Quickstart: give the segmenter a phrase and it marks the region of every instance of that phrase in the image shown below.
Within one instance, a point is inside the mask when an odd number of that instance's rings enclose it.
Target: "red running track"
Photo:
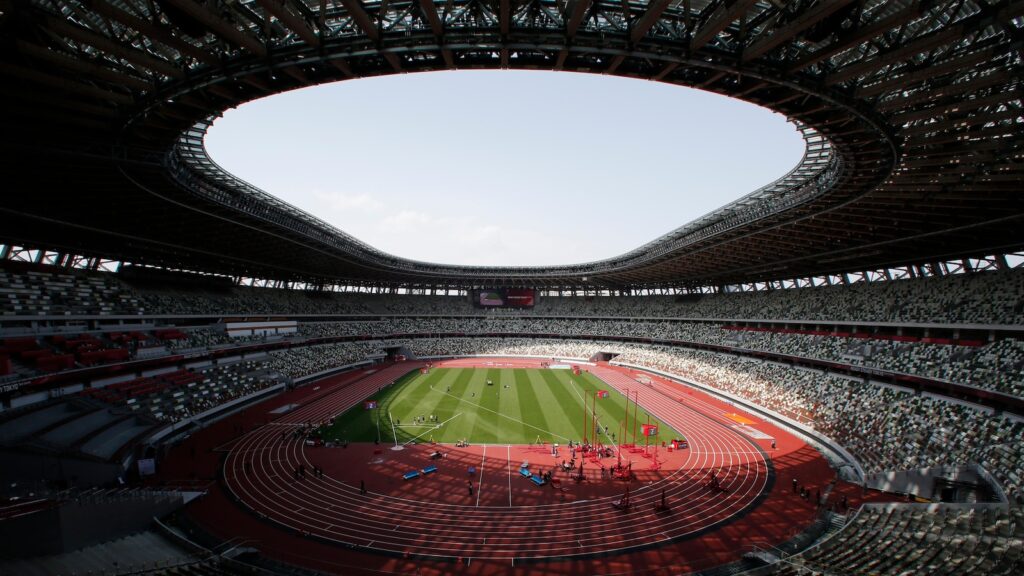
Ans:
[[[488,499],[484,505],[452,497],[451,492],[463,493],[465,477],[460,476],[449,491],[441,481],[433,492],[400,484],[394,489],[361,494],[358,484],[340,479],[345,466],[365,466],[365,450],[350,450],[351,461],[317,479],[311,472],[314,461],[322,461],[322,449],[310,448],[287,433],[299,425],[325,420],[348,409],[419,364],[407,363],[393,366],[309,402],[271,422],[240,437],[231,447],[222,467],[225,485],[239,501],[261,517],[308,537],[364,551],[440,560],[463,558],[510,562],[543,559],[561,560],[640,551],[686,539],[711,530],[752,509],[771,486],[773,475],[764,452],[752,441],[734,429],[721,407],[696,399],[681,399],[654,386],[642,386],[622,371],[601,366],[588,369],[620,392],[627,388],[639,391],[639,404],[684,434],[691,446],[648,483],[631,483],[631,511],[622,512],[611,505],[620,495],[597,496],[566,502],[512,497],[511,450],[508,446],[509,503],[503,505]],[[653,508],[664,494],[675,510],[669,514],[658,513]],[[712,474],[716,474],[724,493],[711,491],[707,486]],[[304,464],[309,472],[304,480],[296,480],[293,471]],[[476,366],[503,364],[483,359],[474,361]],[[410,467],[392,467],[396,476]],[[507,364],[523,365],[520,359]],[[462,359],[459,365],[473,365]]]

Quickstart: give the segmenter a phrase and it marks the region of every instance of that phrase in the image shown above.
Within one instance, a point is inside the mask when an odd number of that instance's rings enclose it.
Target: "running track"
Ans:
[[[316,478],[309,473],[304,481],[294,481],[294,469],[302,463],[310,470],[313,466],[302,442],[280,433],[309,422],[318,422],[351,408],[378,389],[420,365],[409,363],[393,366],[318,398],[241,437],[229,450],[222,469],[226,486],[241,503],[263,518],[313,538],[373,552],[437,559],[466,558],[510,561],[553,558],[568,559],[641,550],[700,534],[751,508],[770,487],[771,471],[762,452],[748,439],[732,429],[721,408],[694,398],[680,398],[670,390],[642,385],[619,370],[592,366],[590,371],[623,394],[626,388],[639,391],[639,404],[687,436],[690,446],[685,462],[660,481],[642,486],[632,485],[630,512],[615,510],[611,504],[617,497],[528,506],[468,506],[375,493],[360,494],[358,488],[330,477]],[[663,492],[675,508],[669,515],[653,511]],[[705,487],[714,470],[727,493],[715,494]]]

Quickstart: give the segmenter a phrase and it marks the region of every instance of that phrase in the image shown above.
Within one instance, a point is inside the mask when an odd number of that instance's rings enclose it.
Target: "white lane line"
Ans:
[[[482,479],[484,471],[484,464],[486,456],[486,451],[487,447],[485,444],[483,451],[481,463],[480,468],[480,475],[478,487],[477,492],[477,497],[476,506],[479,506],[480,498],[482,490]]]
[[[455,398],[461,402],[468,404],[482,410],[494,413],[499,416],[549,435],[554,438],[555,437],[560,438],[566,441],[570,440],[570,438],[562,436],[528,423],[522,420],[514,418],[495,410],[486,407],[481,404],[471,402],[462,398],[446,392],[445,395]]]
[[[445,424],[456,418],[462,414],[461,412],[440,423],[435,425],[429,426],[428,430],[414,437],[405,443],[407,445],[413,442],[421,437],[426,434],[435,430],[438,430]]]
[[[509,491],[509,506],[512,507],[512,494],[511,485],[512,471],[510,455],[510,445],[508,445],[507,448],[508,477],[509,481],[508,485]]]

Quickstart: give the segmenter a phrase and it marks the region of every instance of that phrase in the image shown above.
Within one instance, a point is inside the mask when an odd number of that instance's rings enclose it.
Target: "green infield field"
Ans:
[[[626,398],[589,373],[574,376],[569,369],[434,368],[427,375],[415,370],[367,400],[377,401],[377,409],[367,409],[361,404],[336,418],[333,425],[322,430],[324,440],[357,442],[406,443],[414,441],[453,443],[463,440],[475,444],[529,444],[537,441],[565,443],[582,441],[584,427],[589,427],[590,417],[584,424],[584,398],[590,415],[595,390],[609,390],[609,397],[596,399],[596,413],[600,431],[599,441],[605,445],[621,442],[620,424],[626,417]],[[658,426],[658,441],[683,437],[652,415],[649,422]],[[631,402],[627,442],[631,441],[635,410],[640,424],[648,423],[648,415],[642,408],[634,409]],[[637,443],[642,444],[644,440],[637,425]]]

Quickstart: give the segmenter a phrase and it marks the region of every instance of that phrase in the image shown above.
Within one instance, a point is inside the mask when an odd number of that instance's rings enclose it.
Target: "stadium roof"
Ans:
[[[0,105],[4,111],[2,241],[42,246],[120,260],[234,275],[303,281],[456,286],[510,285],[624,288],[722,284],[867,269],[1015,250],[1024,247],[1021,88],[1024,0],[827,0],[654,0],[650,2],[467,0],[339,0],[0,0]],[[580,265],[549,267],[467,267],[418,262],[385,254],[229,175],[209,159],[202,145],[204,131],[220,112],[246,101],[308,85],[368,76],[457,68],[553,69],[618,75],[695,87],[746,100],[783,113],[799,125],[809,146],[802,162],[792,173],[697,221],[618,257]],[[628,103],[608,103],[618,119]],[[410,110],[431,105],[410,95]]]

